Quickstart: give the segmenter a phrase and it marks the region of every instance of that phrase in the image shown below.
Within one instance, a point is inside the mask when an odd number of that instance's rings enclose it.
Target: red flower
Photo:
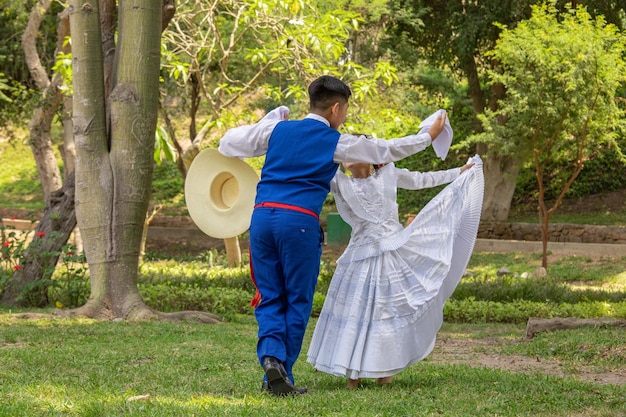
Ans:
[[[17,271],[22,269],[22,266],[20,265],[16,265],[12,268]]]
[[[67,251],[66,254],[68,256],[72,256],[73,254],[73,252],[71,251]]]
[[[6,240],[8,241],[6,241],[3,243],[3,247],[9,247],[11,245],[10,241]]]
[[[45,233],[43,232],[38,232],[37,235],[37,237],[41,238],[45,237]]]

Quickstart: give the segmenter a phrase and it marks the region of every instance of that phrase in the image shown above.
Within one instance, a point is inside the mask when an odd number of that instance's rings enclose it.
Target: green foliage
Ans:
[[[332,260],[327,258],[322,258],[320,265],[320,271],[316,288],[316,292],[325,294],[328,290],[336,265],[336,260]]]
[[[184,184],[179,171],[175,162],[169,160],[166,160],[155,166],[154,171],[152,185],[152,194],[151,199],[156,204],[161,204],[167,207],[185,207],[184,198]]]
[[[614,26],[606,25],[603,18],[592,19],[583,7],[561,14],[552,5],[534,6],[532,18],[519,23],[514,29],[503,28],[500,40],[491,54],[500,64],[497,70],[489,72],[493,83],[500,83],[506,87],[507,96],[499,102],[499,110],[487,111],[483,120],[486,134],[480,136],[480,140],[487,141],[493,149],[505,154],[522,153],[535,156],[547,183],[550,179],[548,171],[543,170],[547,161],[563,160],[573,162],[588,159],[594,144],[605,142],[616,146],[614,132],[619,123],[621,113],[614,98],[618,87],[625,79],[624,42]]]
[[[22,269],[21,261],[26,247],[26,235],[10,228],[0,227],[0,242],[2,245],[0,249],[0,293],[15,271]]]
[[[604,192],[614,191],[626,188],[626,165],[615,148],[606,146],[590,156],[590,159],[585,162],[583,169],[566,193],[567,198],[572,198],[588,196]],[[538,197],[537,184],[535,169],[531,163],[527,163],[522,168],[518,177],[512,206],[527,205],[535,205]],[[555,200],[563,188],[565,180],[564,176],[571,161],[559,160],[547,165],[546,170],[555,174],[550,181],[544,184],[545,199],[550,201]]]
[[[551,268],[551,273],[548,277],[534,278],[523,278],[511,276],[487,276],[481,275],[466,277],[460,282],[452,296],[453,299],[460,300],[472,298],[478,300],[499,302],[506,303],[521,300],[526,300],[536,302],[546,302],[579,303],[588,301],[613,302],[619,302],[626,301],[626,292],[620,291],[605,290],[601,288],[574,289],[565,282],[553,274]]]
[[[62,77],[63,83],[59,88],[65,95],[69,96],[73,96],[72,75],[72,56],[71,52],[67,53],[59,52],[56,56],[56,61],[52,69],[54,73]],[[64,41],[65,45],[70,43],[70,39],[69,37]]]
[[[174,261],[147,262],[142,266],[138,279],[139,290],[145,302],[153,308],[163,311],[195,310],[206,311],[231,319],[237,314],[251,314],[250,301],[254,295],[255,290],[247,268],[227,268],[216,266],[212,266],[204,261],[196,261],[183,263]]]
[[[171,161],[176,161],[176,151],[174,147],[171,143],[171,139],[165,128],[161,126],[157,126],[155,134],[155,142],[154,159],[157,165],[160,165],[164,160]]]
[[[567,303],[539,302],[524,300],[518,300],[509,302],[483,301],[471,298],[448,300],[444,307],[444,320],[452,322],[481,323],[488,322],[525,323],[531,317],[545,318],[564,317],[591,318],[611,317],[622,319],[626,318],[626,302],[611,303],[605,302],[582,302],[573,304]]]
[[[166,312],[187,310],[206,311],[227,318],[231,318],[237,314],[250,314],[251,310],[250,303],[251,298],[249,293],[240,289],[219,287],[208,287],[201,285],[194,285],[188,282],[169,282],[147,285],[139,284],[139,291],[147,305],[157,310]]]
[[[4,74],[0,82],[0,96],[6,95],[5,100],[0,99],[0,125],[10,129],[17,127],[16,122],[28,117],[36,98],[36,93],[32,87],[32,82],[29,70],[26,64],[22,43],[22,35],[26,27],[30,10],[39,3],[33,0],[19,1],[18,2],[2,0],[0,4],[0,38],[4,41],[0,42],[0,74]],[[54,60],[54,52],[56,45],[56,16],[64,6],[59,2],[51,2],[50,13],[44,15],[38,33],[38,51],[40,60],[44,68],[49,68]],[[7,97],[10,101],[10,105],[7,105]]]
[[[535,269],[539,255],[478,253],[473,255],[468,268],[471,274],[463,278],[445,307],[444,312],[446,320],[462,322],[499,322],[524,323],[529,317],[549,318],[554,317],[577,317],[581,318],[610,317],[623,318],[626,313],[626,293],[623,289],[624,280],[623,275],[626,258],[593,261],[584,257],[565,257],[555,263],[554,268],[550,268],[548,277],[539,278],[520,278],[522,272]],[[510,266],[513,276],[497,276],[497,270],[504,265]],[[586,286],[582,284],[581,277],[585,277]],[[568,282],[576,282],[576,286],[568,285]]]
[[[308,108],[307,85],[321,74],[332,74],[342,78],[353,87],[353,108],[358,108],[377,98],[381,90],[398,81],[395,67],[386,59],[378,59],[366,65],[351,59],[350,40],[361,31],[362,16],[351,8],[316,9],[315,4],[294,0],[286,1],[230,0],[209,4],[194,0],[188,0],[179,4],[170,30],[165,32],[162,54],[164,88],[179,96],[176,89],[185,88],[192,93],[177,100],[176,107],[166,106],[166,111],[207,113],[207,120],[203,121],[203,131],[208,132],[214,129],[259,120],[259,109],[265,110],[281,105],[289,105],[293,119],[306,114]]]
[[[89,297],[91,289],[86,258],[84,252],[78,253],[75,245],[67,244],[62,247],[59,264],[56,266],[51,284],[48,290],[48,300],[58,308],[76,308],[86,303]]]

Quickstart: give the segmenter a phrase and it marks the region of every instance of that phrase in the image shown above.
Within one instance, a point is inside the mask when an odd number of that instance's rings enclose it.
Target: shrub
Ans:
[[[48,290],[48,299],[59,308],[74,308],[83,305],[88,300],[91,290],[86,259],[84,252],[77,254],[75,245],[66,244],[62,249],[62,253],[59,259],[60,263],[56,268],[53,277],[51,285]]]
[[[526,300],[540,302],[546,301],[576,303],[590,301],[599,301],[618,302],[626,300],[626,292],[618,292],[592,288],[578,289],[573,289],[560,279],[553,276],[534,278],[522,278],[510,276],[499,276],[478,275],[464,278],[458,286],[452,296],[453,299],[460,300],[471,297],[477,300],[486,300],[498,302],[510,302],[518,300]]]
[[[86,262],[84,254],[76,254],[76,247],[69,244],[64,245],[60,252],[49,252],[41,253],[40,241],[46,237],[42,231],[29,243],[29,233],[0,227],[0,294],[15,272],[22,269],[24,262],[24,255],[26,250],[40,252],[42,256],[40,262],[47,263],[49,259],[58,257],[60,264],[55,267],[46,267],[40,278],[24,286],[19,296],[28,305],[39,305],[42,293],[45,302],[49,302],[59,308],[70,308],[77,307],[85,303],[88,298],[90,290]]]
[[[181,282],[170,281],[157,284],[153,283],[148,285],[144,284],[139,284],[139,291],[147,305],[154,309],[166,312],[188,310],[206,311],[228,319],[237,314],[250,314],[251,308],[249,304],[253,294],[240,289],[221,287],[207,287]]]
[[[249,304],[256,290],[250,278],[249,268],[234,268],[212,267],[207,263],[195,261],[185,263],[169,261],[163,261],[142,265],[138,281],[139,290],[146,304],[155,309],[167,312],[183,310],[192,310],[207,311],[226,318],[230,318],[237,314],[250,314],[252,310]]]
[[[504,303],[491,301],[483,301],[472,298],[468,298],[460,300],[448,300],[444,308],[444,320],[452,322],[482,323],[491,322],[524,323],[531,317],[547,318],[562,317],[594,318],[603,317],[626,318],[626,302],[613,303],[601,302],[582,302],[573,304],[565,303],[537,302],[522,300]]]

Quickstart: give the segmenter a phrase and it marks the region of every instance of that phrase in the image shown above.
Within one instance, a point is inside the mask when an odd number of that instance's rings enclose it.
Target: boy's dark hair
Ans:
[[[345,104],[352,94],[350,89],[347,84],[335,77],[325,75],[316,79],[309,85],[308,90],[310,101],[310,106],[311,110],[316,110],[325,111],[336,102],[340,102],[341,104]]]

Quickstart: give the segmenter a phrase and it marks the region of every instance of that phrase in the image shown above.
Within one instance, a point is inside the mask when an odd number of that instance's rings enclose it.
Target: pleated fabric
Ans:
[[[308,360],[318,371],[354,379],[392,376],[429,355],[434,347],[436,336],[443,321],[443,306],[458,284],[469,261],[475,243],[484,194],[483,162],[477,154],[468,162],[475,162],[475,166],[467,170],[448,185],[423,208],[410,225],[405,228],[399,223],[396,199],[396,186],[400,170],[391,165],[383,168],[369,180],[355,181],[339,172],[336,178],[335,197],[339,213],[352,227],[351,241],[338,261],[308,352]]]

